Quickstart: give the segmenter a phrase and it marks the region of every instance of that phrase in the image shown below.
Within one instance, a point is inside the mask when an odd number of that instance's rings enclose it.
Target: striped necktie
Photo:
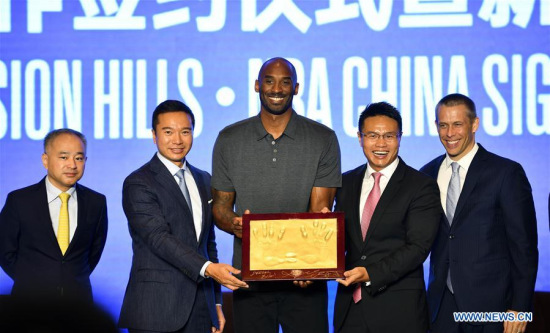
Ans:
[[[456,162],[452,162],[451,165],[452,169],[452,173],[447,192],[446,205],[446,214],[449,224],[451,225],[453,220],[459,196],[460,196],[460,177],[459,173],[460,165]]]
[[[184,171],[185,170],[181,169],[174,175],[179,179],[179,184],[178,184],[188,206],[192,215],[192,208],[190,196],[185,180],[184,175]]]
[[[361,224],[362,238],[364,242],[366,236],[374,211],[379,200],[381,195],[380,182],[380,177],[383,175],[379,172],[375,172],[371,174],[374,178],[374,183],[373,187],[368,196],[364,206],[361,220]],[[356,304],[362,299],[361,292],[361,284],[363,283],[358,283],[355,288],[353,295],[353,299]]]
[[[446,214],[449,225],[452,225],[453,219],[455,214],[457,202],[460,195],[460,177],[459,173],[460,165],[456,162],[452,162],[451,165],[452,169],[452,173],[451,177],[447,191],[446,208]],[[449,268],[446,283],[451,293],[454,293],[451,280],[450,267]]]

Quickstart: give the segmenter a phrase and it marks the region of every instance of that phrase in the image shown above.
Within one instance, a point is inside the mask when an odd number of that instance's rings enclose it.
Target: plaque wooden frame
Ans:
[[[343,212],[335,212],[331,213],[288,213],[266,214],[244,214],[242,221],[243,226],[242,237],[242,266],[241,273],[243,281],[294,280],[329,280],[343,277],[345,269],[345,225]],[[268,252],[265,256],[263,251],[270,251],[272,245],[262,246],[262,257],[277,262],[274,266],[281,266],[270,268],[261,266],[269,266],[262,263],[258,264],[257,259],[251,258],[251,237],[261,237],[275,241],[285,236],[284,224],[293,226],[292,222],[287,220],[305,220],[296,239],[302,237],[303,241],[295,248],[284,248],[287,254],[283,257],[271,256]],[[317,236],[317,242],[329,239],[332,244],[336,242],[336,250],[331,246],[329,252],[333,253],[327,258],[332,264],[328,267],[314,267],[299,258],[301,253],[309,253],[309,257],[315,256],[310,253],[316,253],[322,254],[323,250],[317,251],[319,245],[312,241],[313,235]],[[252,240],[253,248],[258,243]],[[263,230],[258,231],[260,224]],[[299,267],[283,267],[293,265]],[[277,226],[282,226],[276,232]],[[265,227],[267,222],[270,227]],[[327,227],[327,221],[331,227]],[[260,266],[259,269],[253,266]],[[330,240],[334,236],[335,240]],[[331,228],[335,225],[335,229]],[[332,265],[335,261],[336,265]]]

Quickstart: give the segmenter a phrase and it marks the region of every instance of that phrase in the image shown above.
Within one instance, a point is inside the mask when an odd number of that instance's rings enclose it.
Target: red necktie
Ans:
[[[364,242],[366,234],[370,224],[371,219],[377,204],[380,198],[381,193],[380,186],[380,178],[382,174],[378,172],[375,172],[371,174],[374,178],[374,185],[368,196],[364,206],[361,220],[361,224],[362,238]],[[359,302],[361,299],[361,283],[358,283],[353,293],[353,299],[355,303]]]

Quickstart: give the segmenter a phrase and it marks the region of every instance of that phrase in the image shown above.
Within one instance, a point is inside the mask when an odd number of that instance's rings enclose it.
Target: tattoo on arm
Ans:
[[[219,191],[212,188],[213,200],[213,207],[212,205],[214,219],[217,226],[221,229],[229,233],[232,233],[232,219],[238,215],[233,211],[233,207],[235,200],[235,192],[229,192]]]

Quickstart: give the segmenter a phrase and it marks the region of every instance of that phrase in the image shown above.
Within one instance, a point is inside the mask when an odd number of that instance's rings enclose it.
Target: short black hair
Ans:
[[[51,131],[45,136],[43,144],[44,152],[45,153],[48,146],[59,136],[65,134],[69,134],[78,137],[83,143],[85,151],[87,146],[87,141],[84,135],[80,132],[72,129],[66,128],[62,128],[60,129],[56,129]]]
[[[438,111],[441,106],[445,106],[449,107],[452,106],[465,105],[468,111],[467,115],[472,122],[477,116],[476,107],[474,102],[468,97],[464,95],[458,93],[454,93],[446,96],[441,99],[435,107],[435,111],[436,121],[438,121]]]
[[[392,105],[386,102],[379,102],[375,103],[368,104],[365,109],[360,115],[358,124],[358,128],[360,132],[362,132],[365,119],[376,116],[385,116],[395,120],[398,124],[399,134],[403,133],[402,132],[402,119],[400,114],[398,110]]]
[[[182,112],[186,113],[190,116],[192,124],[193,130],[195,126],[195,118],[193,113],[191,109],[187,105],[180,101],[176,100],[166,100],[158,105],[155,109],[152,116],[152,128],[154,131],[158,122],[158,118],[160,114],[174,112]]]

